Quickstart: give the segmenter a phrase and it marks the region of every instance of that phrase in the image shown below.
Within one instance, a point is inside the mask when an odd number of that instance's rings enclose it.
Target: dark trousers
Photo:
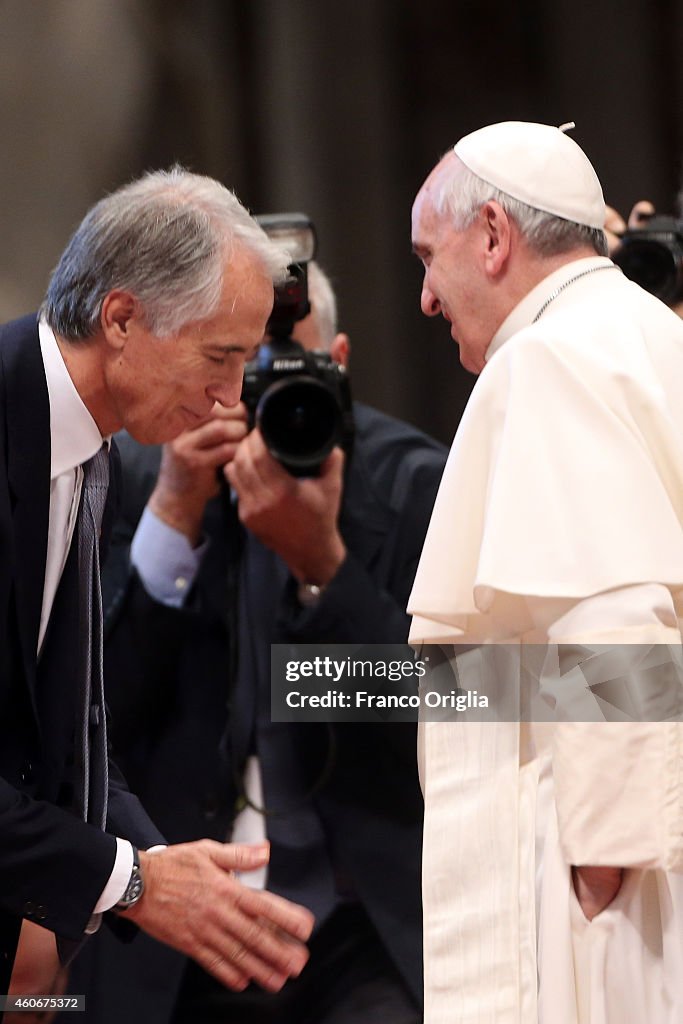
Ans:
[[[310,958],[300,977],[289,981],[279,993],[268,993],[253,984],[243,992],[234,993],[223,988],[192,961],[188,963],[171,1024],[376,1024],[383,1021],[389,1024],[420,1024],[422,1016],[362,908],[355,904],[339,906],[315,934],[310,944]]]

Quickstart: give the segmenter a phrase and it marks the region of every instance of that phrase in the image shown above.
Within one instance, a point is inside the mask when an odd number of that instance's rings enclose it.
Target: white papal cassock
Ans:
[[[673,673],[680,670],[683,614],[683,323],[668,309],[629,281],[606,258],[576,260],[543,280],[512,312],[494,338],[455,439],[432,518],[409,606],[412,643],[519,644],[521,663],[542,644],[666,644]],[[426,1024],[670,1024],[683,1021],[683,726],[679,721],[590,723],[559,682],[557,722],[548,726],[462,721],[420,723],[419,758],[425,801],[424,884]],[[614,865],[629,868],[616,900],[589,924],[580,911],[571,883],[570,864]]]

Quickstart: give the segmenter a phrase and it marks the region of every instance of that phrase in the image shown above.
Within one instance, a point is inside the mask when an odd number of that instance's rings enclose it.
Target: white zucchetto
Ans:
[[[562,129],[536,123],[509,121],[484,127],[465,136],[454,146],[454,152],[470,171],[499,190],[534,208],[592,228],[602,228],[605,220],[605,204],[602,189],[594,168],[581,148]]]

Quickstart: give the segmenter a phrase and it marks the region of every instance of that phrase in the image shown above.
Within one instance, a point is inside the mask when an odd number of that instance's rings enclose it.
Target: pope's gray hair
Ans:
[[[102,199],[89,211],[69,241],[51,277],[41,313],[56,333],[71,341],[90,337],[99,330],[103,299],[114,289],[129,291],[141,305],[148,328],[161,338],[175,333],[189,322],[211,316],[220,301],[225,265],[236,249],[246,250],[276,285],[284,278],[290,256],[278,245],[272,242],[232,192],[216,181],[176,166],[167,171],[152,171]]]
[[[482,206],[490,200],[496,201],[515,222],[530,248],[539,256],[546,257],[563,254],[580,247],[588,246],[601,256],[608,255],[607,240],[604,231],[574,222],[532,207],[496,188],[472,172],[459,160],[451,162],[449,173],[442,173],[432,195],[434,206],[438,214],[450,213],[457,230],[463,230],[473,222]]]

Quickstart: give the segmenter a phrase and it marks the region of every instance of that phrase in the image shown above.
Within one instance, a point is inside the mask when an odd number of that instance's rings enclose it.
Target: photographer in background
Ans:
[[[75,968],[72,991],[86,991],[93,1021],[135,1024],[207,1024],[214,1021],[309,1024],[416,1024],[421,1020],[422,970],[420,878],[422,807],[415,760],[416,728],[405,724],[273,724],[270,720],[270,643],[403,643],[409,624],[404,611],[445,460],[445,449],[412,427],[355,402],[355,442],[350,459],[335,447],[315,477],[294,478],[271,456],[258,429],[248,432],[245,408],[215,409],[212,418],[160,450],[143,449],[126,436],[120,439],[127,502],[115,533],[105,590],[108,613],[107,663],[115,749],[141,799],[171,840],[208,836],[254,841],[265,832],[272,846],[266,888],[294,896],[317,917],[310,961],[300,978],[276,996],[250,989],[233,995],[185,960],[142,936],[129,950],[102,935]],[[307,350],[326,349],[340,364],[349,362],[349,338],[336,332],[335,298],[328,280],[315,264],[309,263],[311,314],[296,324],[293,335]],[[235,494],[215,481],[218,467]]]
[[[606,206],[605,232],[608,240],[609,254],[626,275],[666,303],[678,315],[683,317],[683,221],[680,217],[662,216],[657,215],[653,204],[648,200],[642,200],[633,205],[627,224],[617,210]],[[680,211],[682,203],[679,194],[677,205]]]

